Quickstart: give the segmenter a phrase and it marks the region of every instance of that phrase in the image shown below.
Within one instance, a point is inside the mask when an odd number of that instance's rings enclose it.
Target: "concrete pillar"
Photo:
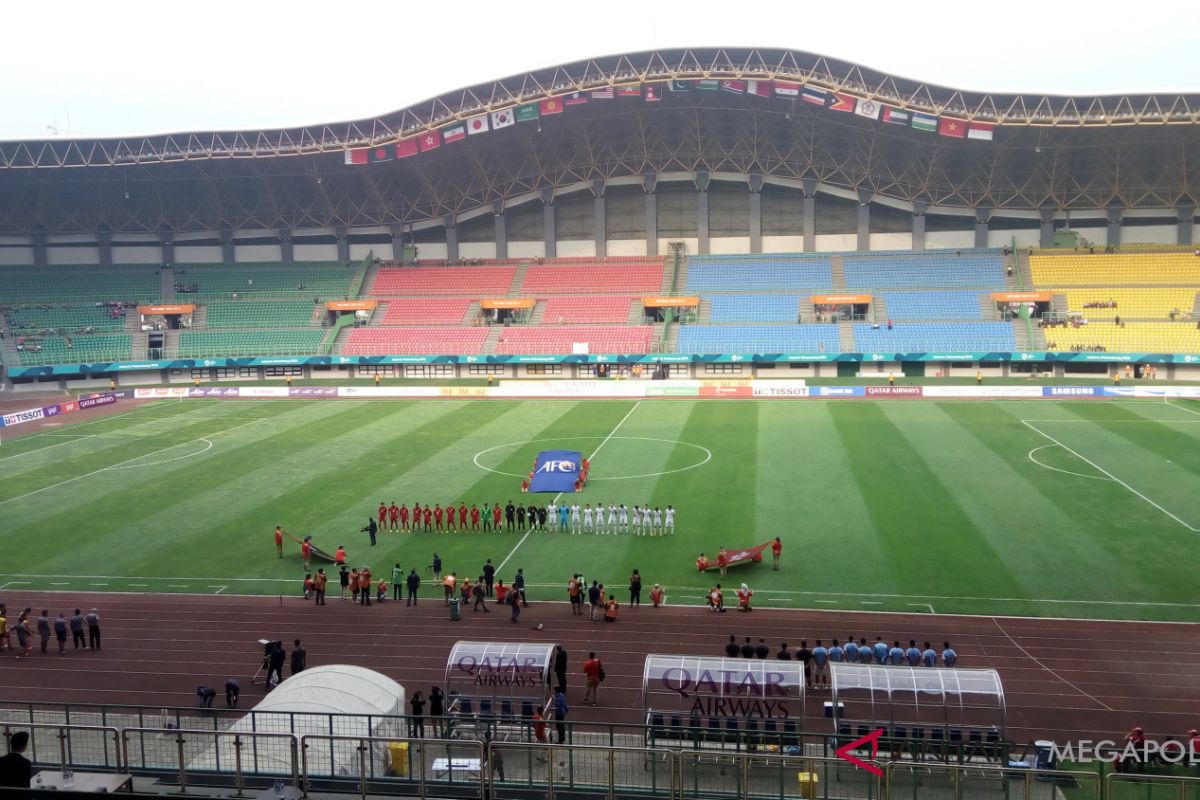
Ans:
[[[290,264],[295,262],[292,230],[288,228],[280,228],[277,233],[280,244],[281,262]]]
[[[648,256],[653,257],[658,255],[658,237],[656,199],[655,191],[657,182],[657,173],[647,172],[642,175],[642,184],[645,194],[646,251]]]
[[[806,179],[803,182],[803,218],[802,223],[803,251],[807,253],[815,252],[815,208],[816,180]]]
[[[112,234],[110,230],[103,229],[98,231],[97,236],[98,241],[99,263],[105,266],[110,266],[113,264],[112,245]]]
[[[607,256],[606,205],[605,197],[606,183],[604,179],[599,178],[589,181],[589,187],[594,199],[594,244],[596,257],[603,258]]]
[[[448,261],[455,261],[459,259],[459,245],[456,226],[456,220],[454,214],[449,214],[444,217],[444,222],[446,233],[447,257]]]
[[[748,176],[748,183],[751,194],[750,198],[749,223],[750,253],[762,253],[762,197],[763,177],[760,172],[751,172]]]
[[[33,244],[33,256],[34,266],[46,266],[48,262],[48,254],[47,249],[48,233],[44,230],[38,230],[33,232],[32,236]]]
[[[912,250],[919,252],[923,252],[926,248],[925,236],[926,234],[926,223],[925,214],[929,206],[929,202],[922,200],[914,200],[912,227]]]
[[[975,208],[975,233],[974,246],[977,248],[987,248],[989,239],[989,224],[992,211],[990,207],[981,206]]]
[[[1053,244],[1055,207],[1049,206],[1043,206],[1039,208],[1040,218],[1040,232],[1039,243],[1041,247],[1049,247]]]
[[[336,226],[334,230],[336,239],[337,251],[337,258],[339,262],[345,264],[350,262],[350,253],[348,231],[347,226]]]
[[[497,259],[508,259],[506,220],[504,214],[504,199],[493,201],[492,208],[494,219],[494,234],[496,254]]]
[[[235,259],[234,234],[233,229],[223,229],[218,232],[221,244],[222,260],[226,263],[233,263]]]
[[[1193,224],[1195,212],[1195,205],[1189,201],[1185,202],[1180,202],[1176,207],[1176,211],[1178,219],[1177,238],[1177,244],[1184,245],[1191,245],[1193,241]]]
[[[1113,203],[1106,208],[1106,214],[1107,222],[1106,229],[1107,245],[1113,247],[1119,246],[1121,239],[1121,219],[1123,214],[1124,208],[1121,204]]]
[[[870,231],[869,227],[870,213],[870,203],[874,191],[863,189],[857,191],[859,204],[857,211],[857,251],[865,252],[870,250]]]
[[[708,189],[710,181],[710,176],[707,170],[699,170],[694,174],[693,179],[697,192],[697,253],[703,255],[709,254],[710,250],[709,215],[709,200]]]
[[[174,232],[167,229],[161,229],[160,233],[161,261],[164,266],[174,265],[175,259]]]
[[[556,217],[554,203],[554,189],[552,187],[540,189],[540,196],[543,203],[543,224],[544,254],[546,258],[555,258],[557,237],[556,232]]]
[[[402,224],[393,224],[389,226],[389,231],[394,259],[398,261],[403,259],[404,238],[403,233],[404,228]]]

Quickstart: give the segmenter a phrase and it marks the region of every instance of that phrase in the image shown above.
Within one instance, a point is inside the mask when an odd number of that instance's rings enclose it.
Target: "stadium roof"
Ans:
[[[918,205],[999,209],[1165,208],[1193,202],[1200,184],[1200,94],[1081,96],[984,93],[930,85],[819,55],[788,50],[730,48],[658,50],[577,61],[451,92],[380,118],[276,130],[186,133],[128,138],[0,141],[0,232],[281,228],[391,225],[434,221],[546,191],[601,190],[607,180],[673,174],[708,176],[837,188]],[[474,119],[488,130],[454,139],[458,124]]]

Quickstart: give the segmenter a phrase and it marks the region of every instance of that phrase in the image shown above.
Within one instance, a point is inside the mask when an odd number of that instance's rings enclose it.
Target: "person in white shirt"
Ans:
[[[593,532],[593,512],[590,503],[585,505],[583,513],[583,532],[588,533]]]
[[[619,522],[622,532],[628,534],[629,532],[629,518],[628,509],[625,504],[621,504],[619,508]]]
[[[558,512],[557,507],[552,500],[547,506],[547,523],[550,531],[557,531],[558,523]]]
[[[580,505],[576,502],[571,507],[571,533],[580,533]]]
[[[661,535],[662,531],[663,519],[662,511],[659,507],[655,507],[653,511],[653,529],[656,535]]]
[[[665,514],[665,533],[669,534],[673,534],[675,529],[675,518],[676,512],[671,505],[668,505]]]
[[[632,519],[633,535],[641,535],[641,510],[639,505],[634,505],[632,513]]]
[[[610,533],[614,534],[618,532],[617,525],[618,518],[616,505],[610,502],[608,509],[608,513],[606,533]]]

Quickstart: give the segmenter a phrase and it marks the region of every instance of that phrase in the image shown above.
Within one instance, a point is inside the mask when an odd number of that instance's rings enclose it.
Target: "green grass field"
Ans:
[[[277,560],[271,532],[277,523],[329,550],[345,543],[353,564],[369,563],[378,576],[394,563],[424,569],[437,549],[449,570],[473,574],[491,557],[506,581],[523,566],[534,598],[562,599],[572,571],[623,589],[631,568],[668,587],[669,603],[699,603],[714,577],[695,573],[697,551],[757,544],[780,534],[784,540],[783,570],[774,573],[767,563],[732,570],[726,584],[750,583],[761,606],[1140,619],[1193,620],[1200,609],[1200,405],[1185,401],[973,402],[887,401],[185,401],[161,401],[0,445],[0,588],[25,589],[255,593],[298,593],[303,575],[296,545]],[[591,482],[579,502],[674,505],[680,513],[674,537],[546,534],[382,534],[374,549],[360,530],[379,502],[502,503],[520,497],[517,484],[538,450],[561,447],[594,454]]]

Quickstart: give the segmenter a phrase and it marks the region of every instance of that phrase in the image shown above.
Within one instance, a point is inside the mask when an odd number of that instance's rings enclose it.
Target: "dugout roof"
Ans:
[[[1006,724],[1006,709],[1003,687],[997,672],[991,669],[934,668],[841,663],[831,663],[832,702],[845,705],[840,722],[866,723],[873,727],[884,727],[889,730],[898,725],[961,730],[996,729],[1003,738]]]
[[[462,714],[481,713],[485,715],[521,713],[525,701],[541,705],[546,696],[556,643],[539,643],[458,641],[452,648],[446,662],[445,683],[449,711]],[[507,701],[512,704],[506,713],[500,704]]]
[[[1194,207],[1200,184],[1200,94],[1083,96],[986,93],[932,85],[816,54],[776,49],[719,48],[660,50],[581,60],[458,90],[378,118],[277,130],[185,133],[139,137],[0,142],[0,234],[324,228],[420,225],[567,191],[602,193],[613,179],[633,179],[650,191],[660,176],[683,176],[705,186],[710,178],[744,180],[752,190],[770,181],[809,193],[822,186],[924,206],[1004,210]],[[805,102],[803,94],[756,96],[748,86],[753,81],[790,84],[904,111],[994,128],[992,141],[966,140]],[[386,163],[347,165],[347,150],[392,146],[428,135],[444,136],[456,123],[542,101],[562,103],[556,111]],[[642,86],[638,95],[567,105],[567,95]],[[733,82],[735,90],[698,91],[698,81]],[[670,91],[675,82],[691,83],[691,91]]]
[[[803,720],[805,684],[803,664],[799,661],[765,660],[652,654],[645,658],[642,689],[643,707],[647,714],[668,713],[682,716],[755,718]]]

